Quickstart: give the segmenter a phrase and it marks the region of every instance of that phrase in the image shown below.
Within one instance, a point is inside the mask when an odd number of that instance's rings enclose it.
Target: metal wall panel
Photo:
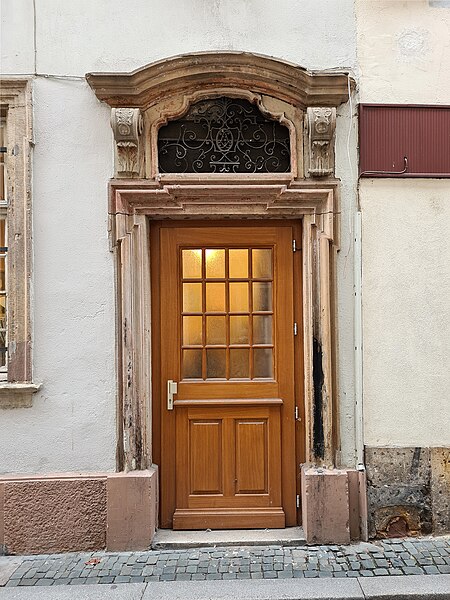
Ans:
[[[359,104],[359,120],[360,176],[378,177],[450,177],[450,106],[401,105]]]

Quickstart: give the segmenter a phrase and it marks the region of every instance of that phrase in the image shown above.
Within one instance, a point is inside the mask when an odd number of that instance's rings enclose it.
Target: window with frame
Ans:
[[[32,396],[40,387],[32,382],[32,357],[30,285],[32,273],[31,266],[32,258],[31,243],[32,221],[31,169],[32,137],[32,103],[30,79],[6,78],[0,81],[1,152],[0,157],[0,293],[0,405],[4,407],[31,406]]]

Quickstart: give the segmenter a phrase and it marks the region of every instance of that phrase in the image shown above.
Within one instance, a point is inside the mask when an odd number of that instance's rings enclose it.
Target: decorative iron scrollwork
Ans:
[[[290,171],[290,138],[288,128],[276,121],[267,119],[256,106],[245,100],[223,97],[201,101],[192,105],[185,116],[162,127],[158,136],[158,149],[159,171],[165,173],[272,173]]]

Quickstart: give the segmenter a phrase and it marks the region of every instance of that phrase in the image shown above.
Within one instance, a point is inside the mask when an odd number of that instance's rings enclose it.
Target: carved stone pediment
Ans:
[[[86,78],[98,98],[113,107],[123,107],[132,106],[145,110],[164,99],[183,94],[190,94],[200,88],[205,90],[220,87],[237,87],[277,98],[304,109],[308,106],[337,106],[348,99],[348,77],[346,73],[330,72],[312,72],[291,63],[266,56],[242,52],[203,52],[178,56],[150,64],[129,73],[87,73]]]
[[[334,170],[334,152],[333,141],[337,106],[347,100],[353,84],[346,73],[311,72],[290,63],[265,56],[236,52],[207,52],[178,56],[145,66],[130,73],[88,73],[86,78],[99,99],[108,103],[112,108],[112,123],[116,144],[116,177],[158,179],[165,170],[158,163],[158,131],[168,123],[184,117],[194,104],[222,97],[246,100],[255,105],[264,117],[287,127],[290,133],[290,171],[292,179],[308,177],[332,177]],[[304,120],[306,112],[307,138],[305,143]]]

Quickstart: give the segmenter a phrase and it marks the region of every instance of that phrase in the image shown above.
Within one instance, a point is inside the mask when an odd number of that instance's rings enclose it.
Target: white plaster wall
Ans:
[[[448,316],[450,309],[450,184],[448,180],[388,179],[375,181],[364,179],[359,182],[363,221],[364,406],[365,418],[365,444],[380,446],[448,446],[450,442],[450,372],[448,368],[450,352],[450,333]],[[448,2],[369,0],[356,0],[360,98],[362,102],[448,104],[450,100],[450,7]]]
[[[0,4],[0,44],[1,48],[0,69],[0,74],[12,73],[13,74],[30,74],[34,72],[34,26],[33,7],[32,0],[3,0]]]
[[[450,442],[450,372],[449,368],[450,344],[450,181],[432,180],[373,180],[365,182],[361,189],[361,200],[363,215],[363,234],[364,382],[365,436],[366,444],[374,446],[448,446]]]
[[[450,100],[450,8],[449,2],[421,0],[356,0],[355,4],[357,20],[358,58],[360,71],[359,90],[361,102],[406,103],[439,103],[448,104]]]
[[[357,126],[355,96],[353,97],[352,112],[348,103],[339,107],[337,112],[336,135],[336,176],[341,179],[340,202],[337,206],[340,213],[340,235],[336,266],[337,298],[337,350],[338,360],[337,369],[339,406],[340,442],[339,466],[354,467],[356,459],[355,414],[354,315],[354,290],[353,286],[354,276],[353,268],[354,256],[354,215],[356,207],[357,143]]]
[[[107,224],[107,195],[106,184],[111,174],[112,160],[108,108],[99,104],[84,82],[39,80],[34,81],[35,140],[33,190],[34,252],[34,339],[33,352],[35,381],[43,384],[42,390],[34,396],[33,407],[28,409],[2,410],[0,422],[0,471],[29,473],[54,471],[115,470],[114,300],[112,255],[108,251]]]
[[[112,146],[108,107],[100,104],[82,78],[87,71],[128,71],[176,54],[210,50],[239,50],[272,55],[311,69],[356,69],[356,38],[353,0],[303,0],[279,0],[276,4],[268,0],[153,0],[78,0],[35,0],[36,14],[31,0],[2,1],[3,30],[1,67],[3,74],[34,74],[34,100],[35,147],[33,168],[34,236],[34,379],[44,382],[42,391],[35,395],[33,408],[2,412],[0,422],[0,472],[41,472],[115,469],[114,301],[112,256],[107,249],[107,180],[113,175]],[[338,174],[344,179],[341,204],[345,219],[342,232],[342,252],[339,257],[339,309],[344,325],[340,330],[340,386],[343,403],[342,419],[343,461],[351,465],[354,458],[352,364],[353,330],[351,320],[352,280],[350,214],[356,198],[345,158],[338,158]],[[349,110],[342,108],[337,124],[338,154],[345,153]]]
[[[271,55],[290,60],[306,67],[319,69],[355,65],[355,42],[353,1],[305,0],[301,2],[293,0],[221,0],[126,0],[79,0],[75,3],[64,0],[37,0],[37,72],[82,75],[89,71],[121,70],[128,71],[165,57],[187,52],[214,50],[242,50]]]

